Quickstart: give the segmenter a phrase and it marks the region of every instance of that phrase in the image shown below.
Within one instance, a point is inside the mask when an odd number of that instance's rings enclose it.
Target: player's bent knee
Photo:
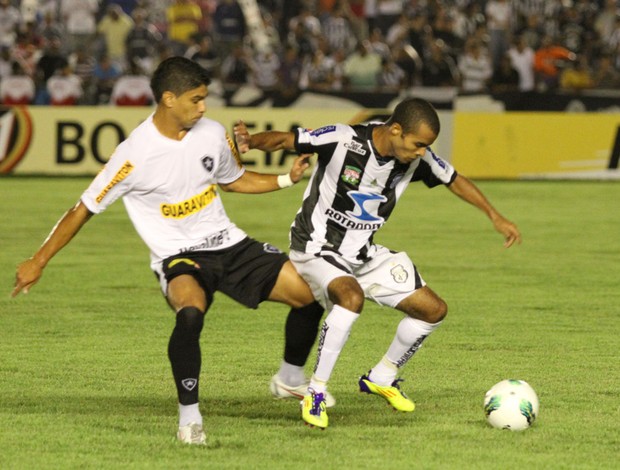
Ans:
[[[447,316],[448,310],[448,306],[443,300],[439,299],[439,300],[435,305],[433,309],[429,313],[428,318],[426,321],[430,323],[437,323],[443,320]]]

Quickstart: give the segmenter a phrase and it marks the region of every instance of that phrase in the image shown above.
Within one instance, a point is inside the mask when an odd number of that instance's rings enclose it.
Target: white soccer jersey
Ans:
[[[372,130],[379,124],[374,124],[352,126],[340,124],[325,127],[312,131],[300,128],[296,130],[295,146],[298,153],[318,153],[318,159],[305,192],[303,202],[291,228],[291,250],[324,256],[335,252],[353,265],[360,264],[372,257],[376,250],[373,240],[374,233],[385,224],[398,200],[411,181],[422,181],[429,187],[451,183],[456,177],[456,172],[452,166],[427,149],[424,155],[408,164],[402,163],[391,157],[386,158],[379,156],[372,143]]]
[[[245,170],[240,163],[234,144],[220,123],[205,118],[201,119],[180,142],[161,135],[152,122],[152,115],[138,127],[118,146],[109,161],[83,194],[81,200],[92,213],[100,213],[121,196],[129,216],[139,234],[151,251],[151,265],[154,269],[165,258],[180,253],[193,251],[222,249],[236,244],[248,235],[233,224],[226,213],[216,187],[217,183],[230,183],[241,177]]]

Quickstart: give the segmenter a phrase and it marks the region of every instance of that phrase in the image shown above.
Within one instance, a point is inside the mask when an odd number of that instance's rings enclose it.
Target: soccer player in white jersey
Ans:
[[[246,193],[263,193],[290,186],[299,181],[308,165],[308,155],[297,157],[289,174],[277,176],[247,171],[241,163],[234,143],[220,123],[203,117],[210,79],[206,71],[195,62],[181,57],[173,57],[162,62],[153,74],[151,85],[157,105],[155,111],[117,147],[108,162],[83,193],[77,204],[66,212],[34,255],[18,266],[13,296],[28,291],[39,280],[46,265],[78,232],[93,215],[100,213],[120,197],[138,233],[150,249],[151,267],[158,276],[166,299],[176,314],[176,323],[169,342],[168,353],[178,394],[179,410],[178,440],[192,444],[205,444],[205,434],[198,405],[201,356],[199,341],[204,315],[214,299],[214,291],[219,291],[252,309],[265,300],[284,303],[292,307],[286,322],[284,359],[278,372],[272,379],[271,389],[275,396],[301,398],[307,388],[303,367],[318,333],[323,308],[315,302],[311,290],[297,273],[285,254],[268,244],[253,240],[226,215],[218,190]]]
[[[328,426],[325,398],[328,382],[338,357],[363,306],[365,298],[396,309],[405,314],[386,353],[370,371],[359,379],[360,391],[383,397],[397,411],[412,412],[415,404],[400,390],[398,372],[416,352],[425,340],[441,323],[447,313],[447,304],[429,288],[406,253],[392,251],[373,242],[373,236],[387,221],[396,203],[410,182],[422,181],[429,187],[444,185],[453,193],[483,211],[505,239],[506,248],[521,240],[518,228],[498,212],[476,186],[430,149],[441,128],[438,115],[430,103],[416,97],[400,102],[387,122],[352,126],[340,124],[326,126],[312,131],[300,128],[293,132],[270,131],[250,135],[242,121],[234,129],[239,150],[259,149],[269,151],[288,149],[319,156],[290,232],[290,259],[312,289],[315,297],[328,311],[319,339],[317,363],[307,393],[302,402],[302,419],[311,425],[323,428]]]

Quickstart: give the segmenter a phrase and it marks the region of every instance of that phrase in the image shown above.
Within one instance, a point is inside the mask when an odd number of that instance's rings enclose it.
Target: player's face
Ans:
[[[437,136],[428,125],[423,123],[419,127],[415,132],[405,133],[402,130],[391,138],[393,147],[393,154],[397,160],[403,163],[409,163],[414,160],[423,156],[427,148],[436,140]]]
[[[205,100],[208,94],[207,86],[202,85],[197,88],[188,91],[177,97],[176,96],[175,113],[179,121],[184,129],[190,129],[201,119],[204,114],[206,109]]]

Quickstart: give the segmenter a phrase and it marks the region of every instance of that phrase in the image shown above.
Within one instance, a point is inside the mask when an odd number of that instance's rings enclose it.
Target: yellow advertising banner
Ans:
[[[457,112],[454,117],[454,137],[452,149],[452,162],[461,173],[472,178],[590,178],[603,176],[608,173],[615,141],[620,131],[620,114],[568,113],[481,113]]]
[[[95,175],[107,161],[117,145],[127,137],[132,130],[152,112],[154,108],[86,107],[18,107],[0,107],[0,174],[33,175]],[[299,109],[219,108],[207,108],[206,116],[221,123],[231,132],[235,122],[243,118],[251,133],[269,130],[285,131],[299,127],[314,128],[337,123],[353,124],[368,121],[386,119],[391,112],[387,110],[324,109]],[[269,153],[252,151],[242,156],[244,163],[252,170],[273,173],[283,173],[290,168],[294,154],[282,151]],[[449,160],[451,140],[451,113],[439,113],[442,120],[442,134],[433,147],[438,154]]]

